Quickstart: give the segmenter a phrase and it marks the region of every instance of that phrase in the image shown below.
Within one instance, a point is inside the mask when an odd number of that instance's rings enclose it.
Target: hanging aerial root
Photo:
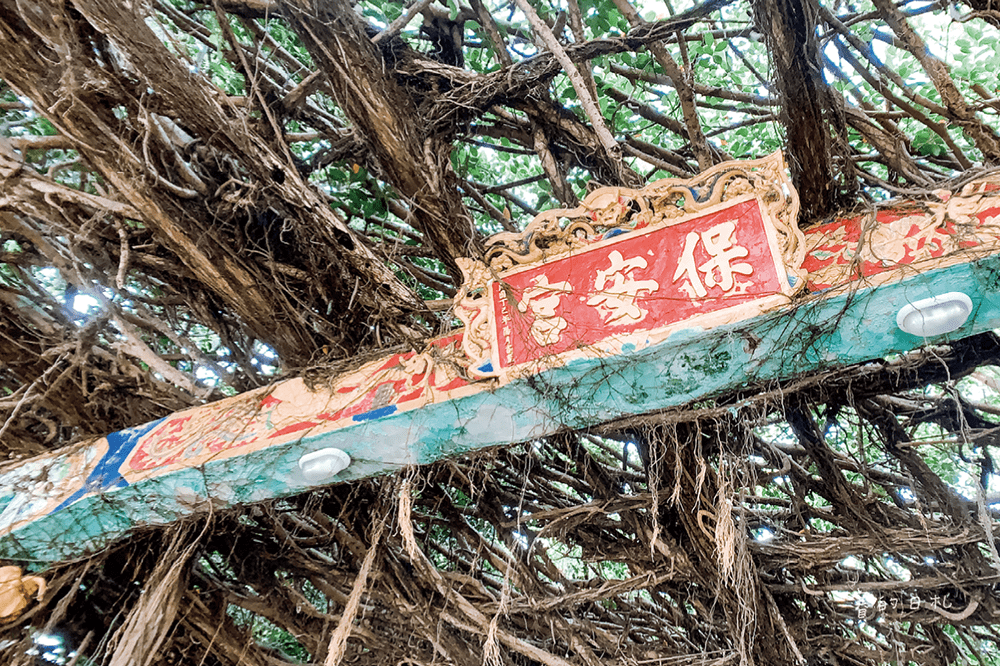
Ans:
[[[187,583],[185,574],[189,568],[190,560],[198,548],[200,539],[204,532],[187,544],[191,528],[185,525],[173,535],[169,547],[160,556],[158,562],[124,624],[112,638],[111,643],[115,648],[108,666],[150,666],[160,655],[160,651],[174,622]]]
[[[338,666],[343,658],[346,650],[346,644],[363,595],[367,588],[367,580],[379,550],[380,541],[387,521],[387,515],[376,519],[372,537],[372,541],[360,568],[340,621],[331,637],[324,666]]]
[[[511,579],[515,563],[508,561],[505,571],[501,591],[501,597],[498,609],[491,619],[483,649],[483,666],[503,666],[503,660],[501,655],[499,641],[497,636],[500,619],[507,615],[510,608],[511,596]]]
[[[747,544],[747,538],[742,526],[737,526],[733,516],[734,510],[731,463],[724,455],[720,460],[717,476],[718,486],[716,497],[716,523],[714,537],[721,582],[731,587],[739,605],[737,612],[740,625],[737,630],[738,648],[741,655],[741,663],[750,663],[753,644],[756,639],[758,586],[753,572],[753,565]]]

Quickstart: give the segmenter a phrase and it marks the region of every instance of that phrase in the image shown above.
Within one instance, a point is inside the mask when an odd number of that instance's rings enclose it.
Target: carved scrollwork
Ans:
[[[464,325],[462,348],[469,360],[467,371],[471,377],[485,377],[494,375],[491,365],[492,357],[492,320],[488,288],[489,270],[483,263],[465,258],[458,258],[457,262],[463,274],[463,283],[455,298],[454,314]]]
[[[790,275],[803,278],[800,268],[805,252],[804,238],[797,225],[799,199],[786,173],[782,154],[778,152],[759,160],[729,162],[718,165],[691,179],[666,179],[654,182],[641,189],[601,188],[588,195],[577,208],[550,210],[539,215],[520,233],[499,233],[489,239],[485,257],[490,270],[500,273],[518,266],[542,262],[620,233],[667,224],[680,216],[688,216],[746,195],[754,195],[762,202],[776,228],[781,252]],[[796,280],[799,287],[804,280]]]

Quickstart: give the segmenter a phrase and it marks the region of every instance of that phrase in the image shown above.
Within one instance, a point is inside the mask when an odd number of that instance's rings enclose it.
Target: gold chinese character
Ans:
[[[709,289],[719,285],[725,293],[737,287],[744,288],[749,285],[734,281],[734,274],[751,275],[754,267],[747,263],[731,263],[735,260],[749,255],[749,250],[736,244],[732,237],[735,232],[735,221],[727,221],[714,226],[706,231],[700,233],[692,231],[687,234],[681,259],[673,278],[673,283],[686,276],[688,284],[682,287],[692,299],[696,297],[702,298],[707,295],[706,284]],[[694,251],[700,238],[711,259],[700,266],[695,266]],[[699,274],[699,270],[704,276],[704,285]]]
[[[653,280],[635,280],[630,273],[636,269],[648,267],[644,258],[638,256],[626,259],[617,251],[613,251],[609,254],[610,268],[597,271],[595,282],[596,293],[587,301],[588,305],[596,306],[603,312],[602,317],[607,325],[620,326],[638,322],[645,318],[647,312],[636,305],[639,292],[644,290],[648,295],[659,289],[659,284]]]
[[[558,342],[562,331],[569,325],[564,318],[556,316],[556,309],[559,305],[563,293],[571,292],[571,285],[566,281],[550,284],[547,276],[543,275],[532,279],[533,286],[524,291],[521,300],[518,304],[518,310],[526,313],[529,309],[535,318],[530,330],[532,336],[541,346],[548,346]]]

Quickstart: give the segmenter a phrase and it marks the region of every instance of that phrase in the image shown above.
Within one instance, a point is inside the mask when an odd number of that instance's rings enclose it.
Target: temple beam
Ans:
[[[793,224],[795,201],[775,171],[781,159],[718,167],[693,181],[664,181],[640,190],[595,191],[579,208],[536,220],[523,236],[498,238],[487,250],[489,266],[466,263],[467,280],[455,309],[466,328],[431,342],[423,353],[396,354],[311,385],[297,377],[7,467],[0,476],[0,558],[35,567],[92,553],[138,527],[170,523],[192,514],[304,492],[319,486],[366,478],[479,450],[628,418],[815,371],[842,367],[1000,328],[1000,188],[990,182],[973,183],[953,196],[942,193],[938,201],[902,203],[864,216],[845,218],[800,233]],[[350,463],[340,472],[302,458],[329,449],[348,454]]]

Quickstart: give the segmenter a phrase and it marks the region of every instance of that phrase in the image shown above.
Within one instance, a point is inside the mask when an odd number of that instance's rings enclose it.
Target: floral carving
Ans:
[[[588,195],[577,208],[549,210],[539,215],[520,233],[502,233],[492,236],[487,244],[486,261],[491,270],[498,273],[523,265],[539,263],[621,233],[669,223],[679,217],[690,215],[747,195],[756,195],[768,212],[776,228],[783,257],[791,275],[802,277],[799,269],[805,253],[804,238],[797,225],[799,206],[798,197],[787,175],[781,152],[759,160],[727,162],[716,166],[691,179],[666,179],[654,182],[641,189],[601,188]]]

